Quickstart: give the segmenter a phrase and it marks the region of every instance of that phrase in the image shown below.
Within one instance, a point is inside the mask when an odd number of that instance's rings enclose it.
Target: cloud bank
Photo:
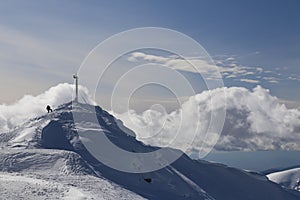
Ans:
[[[0,105],[0,133],[8,131],[25,122],[29,119],[45,114],[46,110],[46,105],[51,105],[54,109],[58,106],[64,103],[70,102],[74,93],[74,85],[66,83],[63,83],[56,86],[52,87],[43,93],[37,96],[26,95],[21,99],[13,104],[9,105],[4,104]],[[86,88],[79,86],[79,101],[85,102],[93,104]]]
[[[251,91],[245,88],[239,87],[219,88],[209,91],[205,91],[190,98],[183,104],[181,109],[170,113],[163,112],[163,109],[149,109],[140,114],[132,110],[126,113],[116,115],[124,122],[124,124],[136,132],[137,138],[147,144],[162,146],[170,146],[175,148],[184,149],[186,145],[185,141],[169,144],[175,136],[178,126],[183,126],[184,131],[180,133],[186,138],[193,137],[195,129],[194,119],[198,117],[200,122],[197,134],[191,147],[188,153],[199,152],[207,153],[212,142],[218,137],[217,134],[211,133],[206,138],[205,135],[212,113],[220,113],[222,108],[220,106],[224,100],[222,93],[225,91],[227,97],[226,116],[224,127],[220,137],[213,149],[224,151],[245,151],[268,150],[300,150],[300,109],[289,109],[275,97],[270,95],[269,90],[258,86]],[[210,95],[214,96],[218,99],[212,106],[210,103]],[[183,121],[181,116],[185,116]]]
[[[270,95],[269,90],[258,86],[251,91],[241,87],[219,88],[210,91],[206,91],[191,97],[182,104],[181,109],[168,113],[159,105],[153,106],[152,108],[141,113],[131,110],[122,114],[115,114],[115,116],[123,121],[126,126],[133,130],[136,134],[138,139],[147,144],[164,147],[167,146],[179,149],[185,149],[189,138],[194,137],[196,129],[196,135],[187,153],[201,152],[201,155],[206,155],[211,149],[218,137],[218,133],[210,133],[206,135],[210,120],[213,113],[217,115],[222,112],[225,92],[227,101],[226,110],[227,113],[224,126],[220,137],[213,149],[224,151],[245,151],[268,150],[300,150],[300,109],[289,109],[275,97]],[[34,117],[42,115],[46,113],[45,107],[48,104],[55,108],[63,103],[70,102],[74,93],[74,86],[67,83],[63,83],[51,88],[38,96],[27,95],[15,103],[10,105],[0,105],[0,133],[8,131]],[[86,88],[80,86],[80,102],[93,103]],[[214,105],[211,104],[211,96],[214,96]],[[174,142],[174,136],[181,137]],[[195,119],[199,119],[200,124],[197,124]],[[178,129],[182,131],[177,132]]]

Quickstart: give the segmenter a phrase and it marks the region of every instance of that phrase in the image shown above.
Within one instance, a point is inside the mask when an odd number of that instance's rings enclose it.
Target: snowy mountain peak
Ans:
[[[93,190],[93,198],[99,199],[100,196],[108,195],[108,199],[139,199],[143,197],[149,199],[197,199],[237,200],[244,199],[263,200],[267,199],[278,200],[297,200],[300,196],[269,181],[266,177],[217,164],[193,160],[184,154],[177,160],[170,165],[158,170],[145,173],[128,173],[116,170],[106,165],[94,157],[85,146],[82,138],[78,133],[79,129],[87,130],[97,134],[105,134],[110,141],[126,151],[134,152],[151,152],[159,148],[145,145],[135,139],[135,134],[123,125],[121,121],[116,119],[110,114],[99,107],[86,104],[75,104],[71,102],[60,106],[51,113],[29,120],[25,123],[10,132],[0,134],[1,155],[0,160],[2,164],[0,171],[27,174],[44,179],[56,180],[59,173],[62,177],[58,179],[63,182],[68,182],[74,176],[88,184],[95,184],[92,188],[97,186],[110,188],[108,193],[115,194],[110,196],[101,189],[99,194]],[[74,122],[74,115],[80,115],[81,121]],[[77,187],[84,187],[77,181]],[[98,123],[92,120],[95,115]],[[111,184],[115,187],[115,191],[111,188]],[[124,165],[131,164],[124,161]],[[178,152],[179,151],[170,149],[170,151]]]
[[[300,192],[300,167],[296,167],[291,169],[275,172],[267,175],[267,176],[270,180],[283,186],[287,188],[296,190]]]

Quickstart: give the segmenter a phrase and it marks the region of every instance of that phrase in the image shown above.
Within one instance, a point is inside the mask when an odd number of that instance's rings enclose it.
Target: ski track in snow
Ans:
[[[175,168],[171,167],[172,170],[177,174],[187,183],[193,188],[201,194],[203,194],[204,197],[208,199],[205,200],[215,200],[214,198],[207,194],[207,192],[205,191],[190,179],[181,173],[177,170]]]

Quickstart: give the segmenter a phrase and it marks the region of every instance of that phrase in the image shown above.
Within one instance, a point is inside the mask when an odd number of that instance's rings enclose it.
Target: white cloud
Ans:
[[[147,54],[140,52],[132,52],[128,58],[128,61],[135,62],[140,61],[138,60],[144,61],[160,63],[160,64],[165,65],[173,69],[189,72],[196,73],[200,73],[203,75],[208,75],[208,78],[221,78],[219,72],[219,68],[218,68],[212,63],[210,63],[206,60],[199,58],[190,57],[188,58],[181,58],[177,56],[176,57],[172,56],[167,57],[148,54]]]
[[[143,59],[147,61],[158,62],[166,62],[170,59],[162,56],[159,56],[147,54],[140,52],[133,52],[129,58],[128,57],[129,61],[137,61],[138,58]]]
[[[260,81],[259,80],[247,79],[240,79],[241,82],[254,83],[259,83]]]
[[[46,110],[45,108],[48,104],[55,108],[60,105],[64,103],[70,102],[74,93],[74,86],[65,82],[54,87],[52,87],[43,93],[37,96],[26,95],[18,101],[13,104],[9,105],[4,104],[0,105],[0,133],[8,131],[13,128],[25,122],[29,119],[45,114]],[[90,97],[86,88],[79,86],[79,92],[80,96],[79,100],[84,102],[86,101],[89,103],[94,104]]]
[[[236,78],[237,76],[233,74],[226,76],[226,78]]]
[[[200,73],[207,76],[207,78],[221,78],[220,75],[221,74],[227,78],[241,77],[245,76],[258,74],[263,72],[263,69],[258,67],[256,68],[245,66],[239,65],[236,61],[234,57],[230,57],[226,58],[218,59],[215,60],[216,65],[200,58],[191,58],[193,57],[183,59],[178,57],[166,56],[160,56],[148,54],[140,52],[133,52],[128,56],[128,61],[132,62],[136,62],[141,60],[143,61],[160,63],[170,67],[174,69],[179,70],[195,73]]]
[[[208,63],[207,61],[200,58],[191,58],[193,57],[183,59],[177,56],[161,56],[143,53],[144,52],[133,52],[128,56],[128,61],[135,62],[141,61],[154,62],[162,64],[174,69],[184,71],[195,73],[200,73],[205,76],[206,79],[221,78],[220,74],[228,79],[232,79],[237,78],[242,82],[251,83],[260,83],[263,76],[273,74],[274,77],[266,78],[262,79],[270,83],[279,83],[279,81],[287,80],[298,81],[300,80],[299,75],[291,75],[287,76],[283,74],[274,71],[266,70],[261,67],[256,67],[244,66],[238,63],[234,56],[223,56],[215,58],[215,64]],[[276,68],[276,70],[280,70],[280,68]],[[256,54],[258,52],[253,52]],[[194,66],[197,68],[195,70]],[[286,67],[283,68],[286,69]]]
[[[262,73],[264,69],[260,68],[256,68],[247,66],[240,65],[236,60],[234,57],[223,58],[223,57],[221,58],[216,58],[216,62],[218,67],[222,74],[223,75],[229,73],[235,77],[241,77],[249,75],[254,75],[258,73]],[[259,69],[261,70],[259,71],[258,69]]]
[[[275,77],[265,77],[261,78],[269,82],[270,83],[278,83],[279,81],[279,79]]]
[[[226,61],[235,61],[235,58],[233,57],[230,57],[226,58]]]
[[[243,74],[244,76],[249,75],[254,75],[256,73],[252,72],[247,72]]]
[[[200,119],[200,126],[193,144],[189,152],[197,151],[206,152],[211,144],[211,139],[202,140],[210,120],[212,111],[219,113],[222,108],[217,105],[221,105],[224,100],[221,94],[225,91],[227,98],[227,106],[226,108],[227,114],[222,134],[215,148],[218,150],[240,150],[244,151],[249,150],[300,150],[300,109],[287,109],[277,98],[270,95],[268,90],[258,86],[251,91],[240,87],[220,88],[203,92],[192,97],[182,105],[182,109],[167,113],[156,110],[148,110],[140,114],[132,110],[127,113],[117,115],[127,126],[135,131],[138,139],[147,144],[162,146],[166,146],[175,136],[179,125],[181,124],[183,132],[178,133],[187,138],[194,136],[195,124],[195,118]],[[175,148],[184,149],[186,145],[184,138],[182,141],[169,145]],[[218,98],[214,105],[210,104],[210,95]],[[218,137],[214,134],[210,134],[208,138]],[[181,116],[184,116],[183,121]]]
[[[288,80],[296,81],[300,81],[300,76],[299,75],[291,74],[292,75],[288,77]]]
[[[264,71],[261,67],[257,67],[256,70],[257,71],[260,73],[264,72]]]

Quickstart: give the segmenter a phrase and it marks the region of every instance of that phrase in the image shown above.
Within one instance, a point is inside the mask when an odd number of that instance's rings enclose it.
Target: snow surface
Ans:
[[[44,175],[37,176],[32,174],[16,173],[5,173],[1,172],[0,175],[0,193],[1,199],[61,199],[70,200],[93,199],[143,199],[143,198],[114,184],[113,184],[106,180],[102,179],[98,179],[92,176],[81,177],[73,176],[52,177]]]
[[[69,103],[61,106],[52,113],[32,119],[9,132],[0,133],[0,199],[144,199],[170,199],[175,200],[179,199],[216,200],[300,200],[300,195],[282,187],[270,181],[264,176],[228,167],[224,165],[210,163],[205,161],[199,161],[193,160],[184,154],[171,165],[159,170],[147,173],[128,173],[115,170],[105,165],[93,157],[83,144],[81,140],[90,140],[89,136],[79,137],[77,130],[80,129],[89,132],[104,134],[115,144],[127,151],[142,152],[149,152],[157,149],[157,147],[148,146],[136,140],[134,133],[123,126],[121,122],[99,107],[83,104],[73,105]],[[74,112],[82,116],[82,121],[75,125],[73,119]],[[91,116],[96,114],[101,128],[90,122]],[[169,149],[175,153],[180,151]],[[124,162],[124,165],[133,164]],[[151,180],[150,183],[144,180]]]
[[[85,164],[78,154],[69,151],[59,150],[35,149],[12,149],[1,151],[0,160],[1,165],[0,180],[1,189],[0,190],[1,199],[85,199],[143,199],[143,198],[121,187],[102,177],[97,177],[92,168]]]
[[[293,189],[299,191],[300,193],[300,168],[292,168],[294,169],[285,170],[277,172],[272,173],[267,175],[267,176],[270,180],[283,186],[287,188]]]

